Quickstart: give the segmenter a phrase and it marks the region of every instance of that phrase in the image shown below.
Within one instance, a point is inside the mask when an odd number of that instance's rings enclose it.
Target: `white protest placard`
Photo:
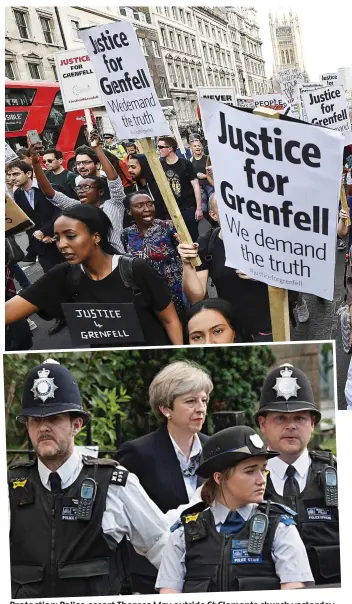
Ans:
[[[342,82],[339,77],[338,73],[331,72],[333,73],[329,73],[321,74],[320,77],[321,85],[326,86],[342,85]]]
[[[289,105],[287,99],[282,96],[284,95],[275,94],[267,93],[269,94],[254,95],[253,99],[255,108],[260,107],[264,107],[273,109],[281,113],[285,113]]]
[[[15,151],[11,148],[9,144],[5,141],[5,164],[6,164],[13,160],[18,159],[18,157]]]
[[[308,118],[305,109],[303,102],[302,95],[303,92],[310,91],[314,91],[322,87],[320,83],[303,83],[305,84],[300,84],[298,88],[299,90],[299,100],[301,111],[301,119],[306,122],[308,122]]]
[[[333,299],[334,285],[337,214],[341,180],[341,166],[344,140],[341,134],[332,130],[313,127],[307,124],[269,118],[243,112],[213,101],[201,99],[201,110],[208,134],[208,144],[211,157],[221,225],[226,255],[226,265],[241,271],[250,277],[272,286],[314,294],[329,300]]]
[[[308,121],[313,124],[318,124],[341,132],[345,138],[345,144],[349,144],[351,137],[351,124],[349,119],[347,102],[343,87],[341,86],[335,86],[331,87],[322,87],[314,91],[308,91],[301,93],[302,101],[307,115]]]
[[[93,65],[84,47],[78,49],[70,50],[66,50],[55,53],[56,68],[61,90],[64,106],[66,112],[97,107],[103,105],[97,80]]]
[[[280,86],[281,91],[284,96],[290,104],[292,104],[297,101],[298,91],[298,85],[304,82],[304,75],[303,71],[299,68],[289,68],[285,69],[278,70],[278,79]]]
[[[198,98],[206,98],[218,101],[227,104],[231,105],[235,105],[236,101],[236,93],[234,87],[197,87],[197,92]]]
[[[236,95],[236,106],[242,108],[254,108],[254,101],[252,97],[251,97]]]
[[[127,22],[114,22],[100,26],[96,26],[80,30],[80,34],[96,71],[100,91],[102,99],[113,127],[118,137],[124,139],[133,138],[137,139],[162,135],[170,133],[170,128],[162,110],[146,60],[132,24]]]

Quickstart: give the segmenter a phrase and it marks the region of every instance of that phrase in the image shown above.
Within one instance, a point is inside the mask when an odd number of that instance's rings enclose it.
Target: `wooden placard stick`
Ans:
[[[288,298],[288,290],[271,286],[268,286],[269,301],[273,338],[274,341],[290,341],[290,324]],[[276,119],[280,119],[280,114],[275,110],[267,108],[258,108],[253,110],[253,114]]]
[[[342,209],[347,213],[348,217],[345,221],[346,226],[350,226],[351,224],[349,207],[347,201],[344,184],[342,181],[341,185],[341,189],[340,196]]]
[[[190,235],[176,201],[171,189],[167,178],[151,139],[150,137],[138,140],[138,147],[146,156],[154,177],[169,213],[172,221],[175,227],[181,243],[193,243]],[[191,263],[194,266],[200,266],[201,262],[199,257],[192,259]]]

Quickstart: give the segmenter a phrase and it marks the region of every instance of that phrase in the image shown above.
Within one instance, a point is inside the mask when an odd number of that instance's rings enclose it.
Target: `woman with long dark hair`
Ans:
[[[53,268],[37,281],[6,303],[6,323],[9,324],[21,318],[26,317],[40,310],[44,310],[52,318],[62,314],[61,306],[62,302],[117,303],[133,302],[144,338],[140,344],[150,345],[183,344],[182,329],[164,279],[151,268],[146,260],[135,258],[132,264],[133,280],[136,288],[127,287],[120,274],[119,265],[120,256],[109,242],[111,223],[107,215],[98,208],[90,205],[76,205],[64,211],[55,222],[55,236],[57,247],[67,261]],[[73,271],[75,265],[80,265],[79,282],[77,282],[77,270]]]

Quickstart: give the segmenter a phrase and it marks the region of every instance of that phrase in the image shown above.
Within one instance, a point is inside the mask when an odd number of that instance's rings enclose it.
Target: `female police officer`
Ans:
[[[119,594],[122,574],[120,544],[124,536],[128,536],[133,546],[158,568],[160,563],[161,553],[168,536],[168,525],[163,515],[147,495],[136,477],[113,460],[85,458],[74,448],[74,438],[89,418],[82,406],[79,389],[70,371],[56,362],[49,360],[30,370],[25,381],[19,420],[25,423],[37,457],[37,461],[20,461],[9,468],[9,483],[11,520],[10,543],[12,598],[39,598]]]
[[[171,528],[172,532],[164,551],[156,585],[162,594],[179,593],[280,589],[287,589],[302,588],[313,581],[304,547],[293,521],[294,512],[282,505],[263,501],[266,482],[266,461],[278,453],[268,452],[261,439],[252,428],[242,426],[226,428],[210,438],[203,447],[204,462],[199,466],[197,473],[207,479],[202,488],[201,494],[203,501],[185,511],[178,522]]]

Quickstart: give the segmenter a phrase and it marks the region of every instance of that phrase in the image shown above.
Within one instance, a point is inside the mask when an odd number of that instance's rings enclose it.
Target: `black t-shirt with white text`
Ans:
[[[190,181],[197,179],[196,173],[192,164],[190,161],[180,157],[177,162],[173,164],[168,164],[165,160],[161,160],[162,165],[180,210],[185,209],[192,208],[196,209],[196,201],[193,187]]]
[[[155,313],[163,311],[171,301],[166,280],[153,269],[146,260],[137,258],[133,262],[133,273],[136,284],[142,293],[135,297],[132,291],[123,284],[118,267],[102,280],[94,281],[83,272],[79,282],[79,291],[74,298],[74,302],[105,303],[124,303],[133,302],[145,340],[141,345],[169,345],[170,341]],[[72,281],[69,276],[70,263],[64,262],[50,270],[38,280],[20,292],[20,296],[48,314],[53,318],[62,315],[61,302],[73,302]]]

